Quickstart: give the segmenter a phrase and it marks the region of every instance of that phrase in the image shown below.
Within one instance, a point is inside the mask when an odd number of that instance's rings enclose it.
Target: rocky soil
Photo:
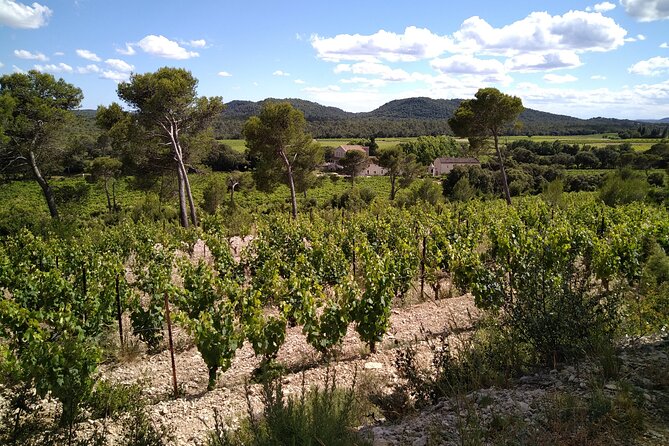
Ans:
[[[254,370],[258,367],[260,360],[254,356],[251,346],[246,343],[237,353],[230,368],[220,375],[216,389],[207,392],[207,369],[196,348],[191,346],[184,333],[177,333],[175,342],[177,346],[176,367],[181,397],[173,399],[169,351],[153,355],[143,353],[129,361],[102,367],[101,378],[124,384],[141,382],[145,393],[153,403],[148,409],[154,421],[168,425],[174,432],[176,444],[203,444],[208,431],[214,427],[214,409],[233,427],[240,417],[247,416],[247,391],[252,405],[260,409],[260,385],[250,382]],[[459,331],[469,329],[477,312],[470,296],[426,302],[392,309],[389,332],[375,354],[369,354],[351,325],[336,359],[327,365],[315,350],[307,344],[299,326],[288,328],[285,344],[281,348],[277,359],[285,367],[286,373],[283,379],[284,394],[301,393],[303,380],[307,387],[324,383],[329,366],[334,373],[338,387],[346,388],[355,380],[376,382],[390,389],[399,381],[394,365],[395,352],[397,348],[429,333],[442,333],[446,327],[458,327]]]
[[[593,386],[603,386],[603,392],[612,398],[618,393],[621,381],[629,382],[644,404],[652,411],[665,406],[667,411],[646,419],[643,444],[656,445],[669,444],[669,427],[662,420],[669,420],[669,338],[655,337],[630,341],[620,354],[621,366],[617,380],[593,382],[598,375],[598,365],[587,362],[554,370],[539,370],[534,374],[522,377],[509,388],[492,388],[480,390],[454,398],[448,398],[391,422],[378,413],[370,413],[369,424],[360,429],[377,445],[398,445],[459,444],[471,437],[485,438],[486,432],[500,422],[515,424],[530,436],[539,434],[546,423],[545,408],[559,394],[568,394],[588,399]],[[248,344],[239,350],[230,369],[221,374],[215,390],[207,392],[207,370],[199,354],[184,334],[178,332],[176,362],[181,397],[172,399],[171,369],[168,351],[153,355],[142,354],[129,362],[102,367],[102,378],[121,383],[141,382],[152,403],[148,409],[152,419],[167,426],[174,432],[174,445],[205,444],[207,433],[214,427],[214,409],[233,428],[247,413],[248,401],[257,410],[261,409],[260,385],[251,383],[250,379],[259,362]],[[453,342],[467,335],[478,314],[471,297],[466,296],[397,307],[392,310],[390,329],[377,353],[370,355],[351,326],[336,360],[327,365],[306,342],[300,327],[289,328],[285,343],[279,352],[278,361],[285,366],[283,389],[285,394],[299,394],[303,386],[323,385],[329,368],[335,372],[338,387],[350,387],[355,377],[357,388],[373,386],[377,392],[391,393],[402,382],[395,367],[395,358],[398,347],[438,334],[450,334]],[[665,387],[658,387],[658,379]],[[428,349],[423,341],[423,352]]]

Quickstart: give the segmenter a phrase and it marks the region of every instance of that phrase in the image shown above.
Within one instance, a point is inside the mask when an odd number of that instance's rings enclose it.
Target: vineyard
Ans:
[[[111,227],[88,227],[73,235],[33,234],[26,230],[3,238],[0,251],[0,392],[5,398],[0,440],[44,442],[52,435],[74,445],[80,420],[96,416],[91,402],[108,383],[100,371],[123,366],[121,356],[134,348],[147,352],[145,358],[171,351],[171,364],[161,372],[173,384],[173,394],[162,398],[201,398],[225,384],[227,372],[241,348],[251,348],[257,365],[245,379],[258,381],[286,370],[279,356],[288,334],[298,331],[319,359],[305,369],[338,362],[349,328],[356,331],[361,346],[372,355],[383,348],[393,308],[408,308],[417,302],[439,301],[468,293],[484,316],[475,326],[489,353],[482,369],[491,369],[511,380],[536,367],[560,368],[621,337],[648,335],[666,328],[669,316],[667,297],[669,282],[669,213],[664,209],[640,203],[607,208],[589,194],[572,194],[557,203],[536,197],[519,200],[513,207],[497,202],[373,209],[352,213],[336,210],[318,211],[292,219],[278,213],[258,218],[245,244],[234,244],[219,215],[211,217],[194,230],[155,224],[122,223]],[[198,353],[206,366],[206,390],[190,396],[174,361],[173,331],[189,341],[186,350]],[[56,404],[50,412],[56,427],[29,439],[21,437],[26,420],[34,420],[45,397]],[[462,386],[463,371],[452,366],[442,380],[456,377]],[[483,375],[478,383],[466,381],[463,388],[471,391],[487,381]],[[455,347],[444,361],[456,361]],[[427,399],[449,393],[441,390]],[[503,354],[493,352],[504,346]]]

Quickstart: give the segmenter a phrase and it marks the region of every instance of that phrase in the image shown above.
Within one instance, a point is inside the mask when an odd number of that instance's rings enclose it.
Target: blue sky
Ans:
[[[336,2],[251,0],[247,1],[60,0],[48,1],[0,0],[0,73],[34,69],[50,72],[83,89],[85,109],[117,101],[116,82],[128,79],[130,74],[151,71],[163,66],[185,67],[199,79],[199,94],[223,96],[224,100],[298,97],[351,111],[369,111],[392,99],[418,96],[437,98],[469,98],[481,87],[493,86],[520,97],[526,107],[579,117],[658,118],[669,117],[669,0],[553,1],[463,1],[340,0]]]

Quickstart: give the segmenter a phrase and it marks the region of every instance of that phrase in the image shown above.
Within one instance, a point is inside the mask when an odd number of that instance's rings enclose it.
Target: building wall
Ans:
[[[338,159],[344,158],[346,151],[341,147],[337,147],[334,152],[334,157]]]
[[[374,163],[371,163],[365,170],[362,175],[369,176],[382,176],[387,174],[387,169],[380,166]]]
[[[431,167],[431,172],[433,176],[439,176],[447,174],[451,171],[457,166],[468,166],[481,165],[478,163],[473,163],[467,162],[463,163],[453,162],[444,163],[438,162],[433,164]]]

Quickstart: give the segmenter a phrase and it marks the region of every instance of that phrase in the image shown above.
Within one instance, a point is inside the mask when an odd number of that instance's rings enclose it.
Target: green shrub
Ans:
[[[495,223],[488,231],[488,242],[485,250],[472,261],[464,261],[456,277],[464,287],[470,286],[478,307],[498,312],[502,325],[507,326],[514,342],[531,345],[538,362],[552,366],[561,361],[573,359],[582,355],[591,348],[594,341],[602,336],[609,336],[618,329],[622,290],[612,285],[614,279],[629,273],[625,261],[630,265],[638,259],[632,257],[614,265],[610,258],[624,254],[616,254],[610,241],[598,238],[594,232],[571,224],[562,216],[549,218],[543,209],[540,213],[515,216],[511,212],[508,221]]]
[[[345,446],[370,444],[366,440],[362,439],[354,428],[360,424],[363,414],[363,408],[355,394],[354,387],[347,390],[341,390],[336,387],[334,375],[328,371],[323,388],[302,389],[301,396],[285,397],[281,385],[282,377],[268,380],[263,383],[262,399],[264,408],[263,417],[257,418],[249,407],[249,417],[236,432],[226,432],[219,421],[216,430],[210,433],[208,446],[247,445],[260,446],[289,445],[312,446]]]
[[[599,196],[602,201],[609,206],[613,206],[630,203],[644,200],[648,192],[648,182],[643,179],[639,174],[629,170],[623,170],[611,174],[606,178],[600,189]]]
[[[140,384],[115,384],[105,380],[101,380],[97,384],[87,403],[93,419],[102,418],[116,418],[127,412],[131,412],[142,407],[144,403]]]

